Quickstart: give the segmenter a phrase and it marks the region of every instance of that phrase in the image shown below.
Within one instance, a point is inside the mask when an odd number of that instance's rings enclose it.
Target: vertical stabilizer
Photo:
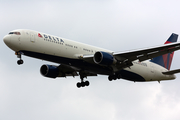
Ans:
[[[171,65],[174,53],[174,52],[166,54],[165,54],[161,56],[156,57],[151,60],[151,62],[153,62],[162,66],[169,70],[170,70]],[[171,35],[165,43],[165,44],[174,43],[172,42],[177,42],[178,36],[177,34],[172,33]]]

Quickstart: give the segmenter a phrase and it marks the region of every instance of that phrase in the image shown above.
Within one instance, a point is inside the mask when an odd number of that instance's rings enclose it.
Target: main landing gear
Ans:
[[[81,82],[79,82],[76,84],[78,88],[82,87],[89,86],[90,82],[89,84],[89,81],[85,81],[85,83],[83,79],[86,77],[87,78],[86,76],[81,73],[80,72],[80,76]]]
[[[121,75],[120,74],[117,74],[113,75],[109,75],[108,79],[109,81],[116,80],[121,78]]]
[[[24,62],[21,58],[21,54],[23,53],[18,52],[14,53],[18,56],[16,57],[21,59],[17,61],[17,64],[20,65],[24,63]]]

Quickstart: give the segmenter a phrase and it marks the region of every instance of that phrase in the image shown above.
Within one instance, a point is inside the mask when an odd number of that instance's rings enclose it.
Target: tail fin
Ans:
[[[165,54],[161,56],[156,57],[151,60],[151,62],[153,62],[162,66],[169,70],[170,70],[171,64],[173,58],[174,52],[166,54]],[[177,42],[178,36],[177,34],[172,33],[171,35],[165,43],[166,44],[170,43]]]

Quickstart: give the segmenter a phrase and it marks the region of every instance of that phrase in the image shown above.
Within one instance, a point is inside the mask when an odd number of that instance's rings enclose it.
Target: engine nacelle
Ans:
[[[114,58],[113,55],[110,54],[105,52],[99,52],[101,51],[97,52],[94,54],[94,58],[93,58],[95,63],[98,64],[104,65],[108,65],[115,64],[117,62]]]
[[[59,73],[59,71],[58,67],[51,65],[42,65],[40,69],[41,74],[46,77],[53,78],[54,78],[58,77]]]

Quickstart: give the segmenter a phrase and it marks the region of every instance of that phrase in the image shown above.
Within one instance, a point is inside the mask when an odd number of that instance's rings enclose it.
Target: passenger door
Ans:
[[[30,40],[33,44],[35,41],[35,35],[32,33],[30,33]]]
[[[151,80],[155,80],[156,73],[156,69],[153,63],[149,63],[151,64],[151,77],[152,75]]]

